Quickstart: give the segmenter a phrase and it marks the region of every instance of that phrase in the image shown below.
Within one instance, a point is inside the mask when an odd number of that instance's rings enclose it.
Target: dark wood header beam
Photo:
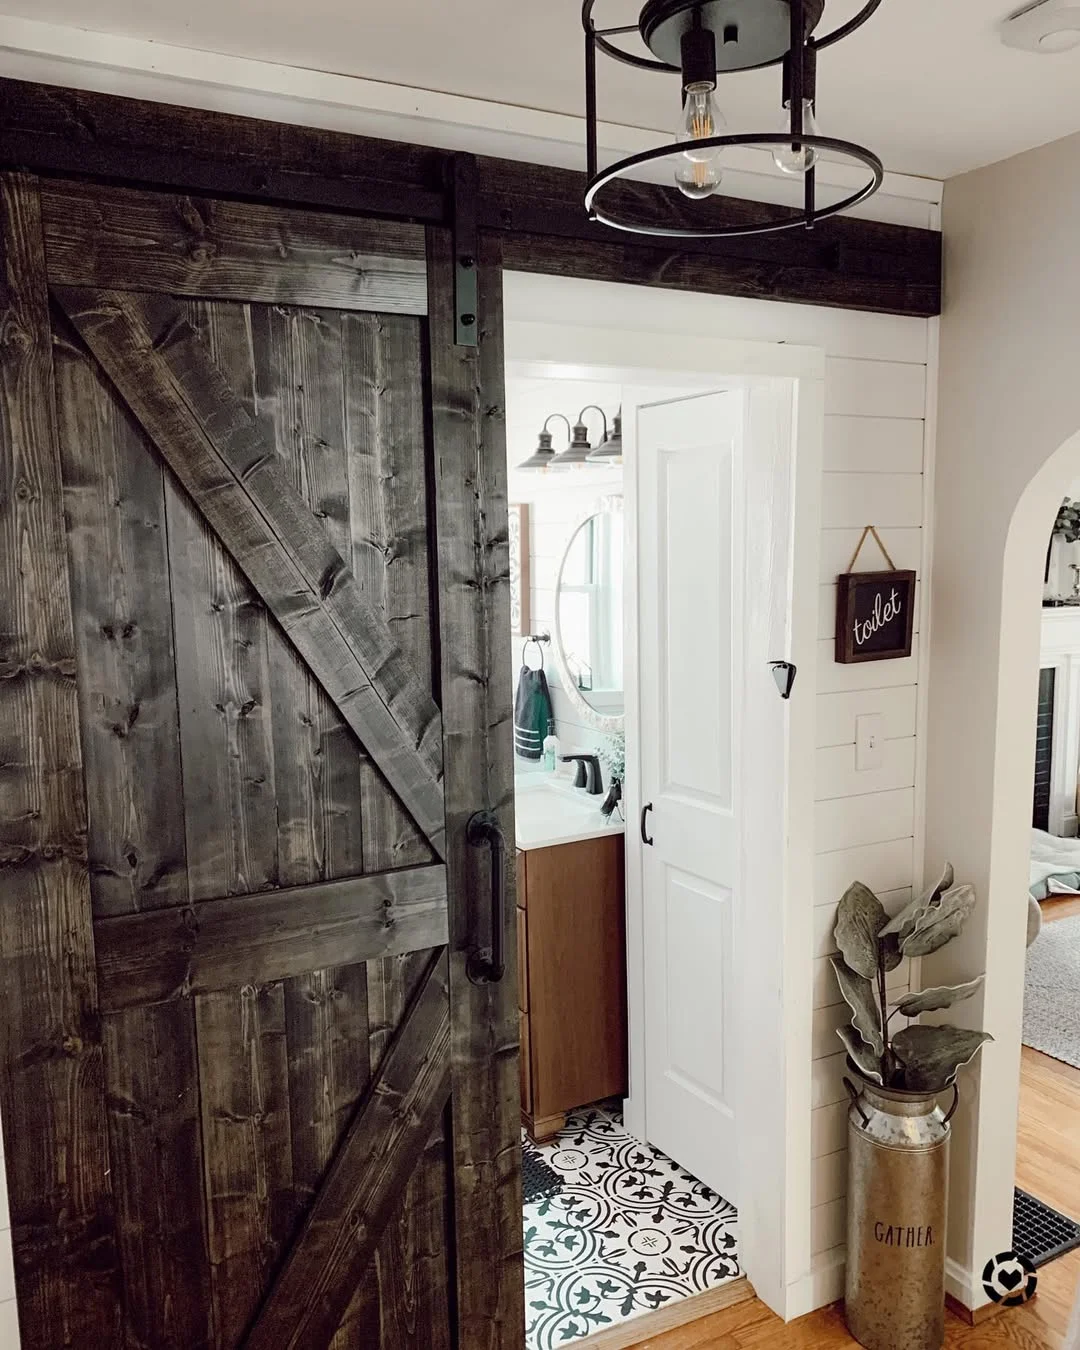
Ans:
[[[0,167],[314,207],[439,225],[451,223],[454,154],[443,150],[70,89],[0,79]],[[478,162],[477,222],[482,229],[506,235],[506,265],[563,274],[757,298],[920,316],[941,312],[941,235],[934,231],[841,216],[820,222],[816,229],[719,240],[639,240],[587,220],[583,207],[584,175],[567,170],[482,156]],[[611,189],[651,222],[674,224],[705,218],[724,223],[753,218],[757,205],[728,197],[692,206],[653,184],[625,183]]]

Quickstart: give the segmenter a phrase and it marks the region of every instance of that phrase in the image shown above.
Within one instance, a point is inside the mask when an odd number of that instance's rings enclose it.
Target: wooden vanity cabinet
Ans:
[[[621,833],[517,853],[519,1000],[521,1027],[521,1090],[523,1122],[531,1139],[548,1140],[562,1128],[569,1110],[613,1096],[625,1096],[627,1089],[627,1032],[625,935],[624,842]]]

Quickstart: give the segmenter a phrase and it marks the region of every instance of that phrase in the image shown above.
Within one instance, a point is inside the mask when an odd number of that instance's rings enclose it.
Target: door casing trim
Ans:
[[[740,1265],[767,1306],[786,1320],[805,1311],[805,1290],[812,1271],[810,1221],[811,1206],[812,914],[805,883],[812,874],[817,621],[823,444],[825,354],[817,347],[648,333],[646,291],[641,294],[641,331],[508,321],[506,355],[522,373],[581,378],[582,366],[598,381],[685,388],[688,393],[717,387],[718,379],[751,386],[786,386],[791,396],[793,523],[786,577],[790,598],[786,649],[773,654],[798,666],[798,684],[783,713],[788,759],[786,842],[776,863],[776,880],[761,886],[762,902],[743,913],[742,945],[755,953],[753,974],[741,982],[737,995],[739,1025],[754,1030],[742,1039],[737,1069],[741,1120],[753,1120],[753,1130],[739,1130],[740,1166],[745,1188],[740,1207]],[[641,860],[637,832],[627,830],[627,943],[631,1090],[624,1109],[629,1130],[645,1134],[643,1071],[644,1051]],[[638,648],[636,576],[630,568],[626,580],[626,727],[628,744],[634,745],[641,716],[635,657]],[[636,492],[632,474],[624,482],[628,556],[636,556]],[[640,807],[639,775],[630,770],[626,787],[626,820],[634,822]],[[633,418],[623,421],[627,456],[632,455]],[[766,669],[768,690],[779,703],[772,677]]]

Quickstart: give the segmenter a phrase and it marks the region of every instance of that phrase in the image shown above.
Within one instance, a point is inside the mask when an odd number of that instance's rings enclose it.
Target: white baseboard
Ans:
[[[951,1258],[947,1258],[945,1280],[946,1292],[954,1298],[972,1313],[991,1302],[982,1285],[981,1273],[969,1271]]]
[[[843,1298],[846,1263],[846,1247],[838,1247],[814,1257],[811,1273],[788,1289],[786,1319],[790,1321]],[[949,1257],[946,1261],[945,1283],[946,1292],[973,1313],[990,1302],[982,1284],[981,1274],[966,1269]]]
[[[832,1303],[843,1297],[846,1265],[846,1246],[841,1246],[818,1254],[813,1259],[810,1273],[788,1288],[784,1320],[791,1321]]]

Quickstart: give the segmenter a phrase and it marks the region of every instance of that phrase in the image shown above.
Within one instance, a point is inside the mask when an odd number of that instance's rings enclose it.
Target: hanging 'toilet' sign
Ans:
[[[916,578],[916,572],[896,569],[875,528],[869,525],[863,531],[847,572],[838,577],[835,660],[844,664],[901,658],[911,655],[912,650]],[[889,566],[889,571],[856,573],[852,571],[868,534],[873,535]]]

